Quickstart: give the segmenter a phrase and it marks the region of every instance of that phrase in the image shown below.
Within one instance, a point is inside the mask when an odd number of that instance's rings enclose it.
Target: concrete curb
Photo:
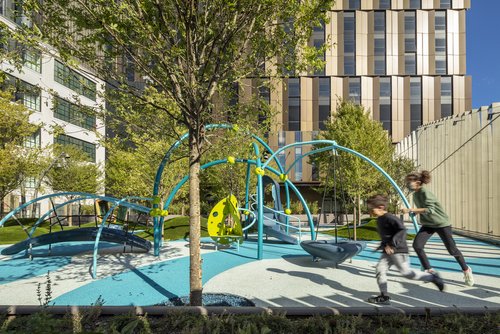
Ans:
[[[27,315],[42,311],[52,314],[64,315],[65,314],[77,314],[87,312],[96,308],[100,308],[100,314],[106,316],[125,314],[130,314],[156,316],[162,316],[171,314],[186,313],[204,315],[212,315],[231,314],[235,315],[250,314],[264,314],[285,315],[290,317],[299,316],[330,315],[337,315],[341,314],[350,315],[364,315],[368,316],[401,314],[404,315],[423,315],[427,316],[432,315],[459,314],[480,315],[500,312],[500,307],[406,307],[408,308],[386,306],[382,307],[306,307],[228,307],[209,306],[207,307],[183,306],[174,307],[168,306],[147,306],[143,307],[135,306],[49,306],[45,307],[24,305],[14,306],[0,305],[0,313],[4,313],[8,316]]]

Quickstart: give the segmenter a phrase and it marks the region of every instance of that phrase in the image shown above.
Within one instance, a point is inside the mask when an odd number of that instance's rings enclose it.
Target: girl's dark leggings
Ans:
[[[434,233],[438,233],[438,234],[446,247],[450,255],[454,256],[456,260],[464,271],[468,269],[468,267],[461,252],[457,247],[455,242],[452,236],[452,231],[451,226],[436,228],[422,226],[416,236],[414,240],[413,245],[414,249],[418,256],[421,263],[425,270],[432,269],[426,254],[424,248],[428,240]]]

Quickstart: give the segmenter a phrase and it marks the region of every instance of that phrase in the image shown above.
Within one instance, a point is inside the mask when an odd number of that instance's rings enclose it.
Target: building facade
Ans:
[[[52,144],[73,145],[83,150],[89,157],[89,161],[101,165],[104,169],[105,153],[104,147],[98,145],[98,138],[105,135],[105,125],[97,118],[81,110],[82,105],[89,108],[100,108],[105,104],[100,95],[104,88],[104,83],[83,68],[79,69],[70,68],[54,56],[54,52],[45,53],[25,48],[18,48],[22,53],[23,65],[20,71],[5,62],[0,64],[0,70],[7,75],[6,85],[14,86],[16,100],[22,101],[25,106],[33,112],[29,120],[36,124],[44,124],[40,131],[26,141],[26,146],[48,147]],[[30,24],[17,11],[15,1],[5,1],[0,1],[0,19],[9,29],[15,29],[18,24]],[[8,212],[20,204],[20,191],[15,191],[4,199],[4,212]],[[30,200],[39,181],[35,178],[26,180],[26,198]],[[44,213],[48,207],[48,203],[42,203],[41,209]],[[55,126],[65,133],[51,131]],[[1,47],[19,47],[19,45],[4,45]],[[38,195],[44,194],[40,191]]]
[[[375,120],[380,121],[394,142],[399,141],[423,124],[471,109],[471,78],[466,75],[466,11],[470,6],[470,0],[338,0],[328,14],[329,22],[315,29],[310,44],[318,47],[326,41],[330,46],[323,56],[326,64],[322,70],[311,73],[305,73],[285,79],[263,95],[277,112],[273,123],[278,125],[277,131],[269,135],[270,145],[275,149],[294,142],[309,140],[324,128],[324,124],[335,111],[339,98],[350,99],[364,106]],[[292,170],[291,179],[298,183],[315,181],[313,167],[304,162]],[[287,162],[293,161],[309,148],[296,148],[282,157]],[[253,86],[250,79],[245,85]]]

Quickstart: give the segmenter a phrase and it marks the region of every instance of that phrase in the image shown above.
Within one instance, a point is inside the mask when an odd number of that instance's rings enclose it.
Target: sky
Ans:
[[[489,105],[494,102],[500,102],[500,0],[471,0],[471,8],[467,11],[466,18],[466,29],[467,75],[472,76],[472,104],[473,108]]]

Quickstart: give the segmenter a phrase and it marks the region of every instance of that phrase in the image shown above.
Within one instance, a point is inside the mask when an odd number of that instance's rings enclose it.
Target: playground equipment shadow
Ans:
[[[38,305],[36,290],[39,282],[43,292],[46,287],[46,274],[50,272],[52,305],[92,305],[99,299],[104,301],[104,305],[151,305],[160,304],[189,295],[189,246],[185,240],[165,243],[158,258],[149,253],[121,253],[123,246],[105,245],[98,260],[97,279],[93,280],[89,273],[89,267],[92,262],[89,245],[61,244],[52,246],[51,256],[47,258],[47,247],[38,248],[32,262],[21,253],[13,258],[5,256],[0,257],[0,300],[2,305]],[[311,307],[318,306],[341,307],[359,307],[368,306],[366,299],[378,291],[373,269],[380,255],[374,251],[378,243],[369,243],[368,247],[351,261],[346,261],[337,268],[329,261],[313,262],[311,257],[298,245],[284,244],[271,239],[264,243],[263,260],[257,260],[257,241],[248,239],[239,247],[219,247],[217,252],[211,239],[204,238],[202,244],[204,294],[230,294],[243,297],[262,307]],[[392,270],[389,276],[389,290],[393,297],[392,306],[401,307],[477,307],[500,308],[500,247],[457,236],[456,242],[474,271],[476,283],[473,287],[465,286],[459,266],[447,252],[439,238],[431,238],[427,248],[433,267],[439,270],[446,283],[446,293],[440,293],[434,285],[405,279]],[[416,256],[411,253],[412,268],[418,269],[419,265]],[[319,238],[332,238],[321,234]]]

